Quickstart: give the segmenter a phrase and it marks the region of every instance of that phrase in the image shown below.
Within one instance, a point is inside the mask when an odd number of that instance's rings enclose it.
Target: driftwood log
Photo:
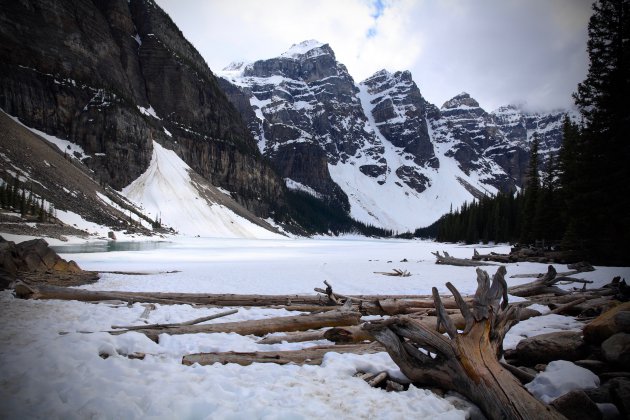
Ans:
[[[281,332],[304,331],[326,327],[357,325],[361,315],[354,311],[329,311],[316,314],[305,314],[293,316],[277,317],[237,322],[178,326],[165,328],[154,328],[134,329],[135,332],[142,333],[157,343],[159,334],[164,333],[171,335],[184,334],[231,332],[243,335],[254,335],[261,336],[274,332]],[[127,331],[111,331],[110,333],[116,335],[121,334]]]
[[[502,254],[491,252],[488,254],[481,254],[474,248],[473,253],[472,260],[479,261],[490,261],[497,262],[505,264],[513,261],[508,254]]]
[[[289,332],[277,335],[268,335],[257,341],[257,344],[279,344],[285,342],[289,343],[321,340],[325,339],[324,335],[327,330],[321,329],[313,331],[299,331]]]
[[[371,343],[366,345],[351,344],[347,345],[317,346],[299,350],[289,351],[253,352],[248,353],[232,352],[210,353],[200,353],[185,355],[182,359],[182,364],[187,365],[191,365],[197,363],[201,365],[208,365],[216,363],[226,364],[229,363],[236,363],[245,366],[255,363],[264,363],[287,364],[291,363],[299,365],[320,365],[326,353],[332,352],[339,353],[368,354],[382,352],[383,348],[377,343]]]
[[[332,288],[328,283],[326,290],[318,288],[314,289],[324,294],[316,295],[261,295],[178,293],[144,292],[96,291],[45,285],[33,285],[19,282],[15,287],[15,293],[17,297],[25,299],[43,299],[74,300],[88,302],[101,302],[105,301],[134,302],[169,304],[181,304],[228,307],[242,306],[247,307],[253,306],[279,308],[307,312],[338,310],[340,305],[347,304],[349,299],[353,309],[364,315],[389,315],[415,313],[434,308],[434,301],[425,295],[343,295],[332,292]],[[444,304],[449,308],[457,308],[455,302],[451,299],[445,299]]]
[[[516,321],[517,306],[507,306],[507,287],[504,277],[507,270],[500,266],[491,283],[488,274],[477,268],[478,287],[470,307],[451,283],[446,283],[458,304],[466,323],[463,332],[459,332],[442,304],[437,289],[433,287],[433,295],[438,313],[438,326],[443,324],[449,338],[406,316],[393,317],[387,320],[368,323],[364,326],[386,349],[394,361],[410,380],[421,385],[434,386],[458,392],[476,404],[489,419],[526,419],[535,418],[558,419],[565,418],[554,409],[542,403],[529,393],[514,376],[499,363],[503,339],[508,330]]]
[[[538,295],[550,294],[557,295],[565,295],[569,293],[565,290],[559,288],[555,285],[559,283],[572,283],[574,282],[583,284],[592,283],[592,281],[570,278],[572,277],[558,277],[555,268],[549,264],[547,273],[541,277],[532,282],[517,286],[513,286],[508,289],[509,293],[515,296],[524,297],[528,297]]]
[[[436,264],[448,265],[469,267],[488,266],[496,265],[494,264],[462,258],[451,257],[448,252],[444,251],[442,256],[438,251],[432,253],[436,258]]]

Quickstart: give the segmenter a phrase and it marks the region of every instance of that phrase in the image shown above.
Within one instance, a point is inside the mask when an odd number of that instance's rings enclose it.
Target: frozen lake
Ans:
[[[106,332],[114,325],[139,325],[144,307],[138,303],[131,305],[94,304],[70,301],[31,301],[15,299],[9,290],[0,292],[0,372],[0,417],[14,419],[30,418],[97,419],[119,418],[256,419],[297,419],[332,417],[339,419],[376,418],[430,418],[463,419],[467,413],[456,408],[450,401],[418,387],[399,393],[370,388],[363,380],[353,377],[355,371],[401,373],[385,352],[362,356],[328,353],[321,366],[258,364],[245,367],[237,365],[182,366],[182,355],[199,352],[288,350],[329,343],[325,340],[304,343],[258,344],[258,337],[224,333],[170,336],[162,333],[158,344],[135,332],[114,336]],[[466,295],[477,288],[474,267],[437,266],[431,251],[444,250],[458,257],[471,257],[474,247],[419,241],[354,239],[282,239],[266,240],[175,238],[165,243],[139,245],[133,252],[103,248],[98,252],[75,252],[87,250],[76,248],[61,256],[77,261],[82,268],[97,271],[130,271],[146,275],[103,274],[101,280],[83,288],[95,290],[164,291],[219,293],[310,294],[327,279],[340,294],[428,294],[433,286],[446,293],[445,283],[450,280]],[[520,323],[506,336],[506,347],[513,347],[522,337],[551,331],[581,329],[581,324],[569,317],[547,315]],[[149,323],[181,322],[220,312],[225,309],[158,304],[150,314]],[[240,308],[237,314],[209,322],[227,322],[290,315],[285,309]],[[608,283],[615,274],[630,279],[629,268],[601,268],[579,276],[597,281],[594,286]],[[508,275],[546,271],[545,264],[508,264]],[[374,273],[404,268],[413,275],[402,279]],[[124,356],[136,352],[146,353],[145,360],[133,360]],[[507,252],[508,246],[492,247],[492,251]],[[507,279],[509,286],[529,279]],[[555,266],[561,272],[567,267]],[[99,354],[109,354],[105,360]]]

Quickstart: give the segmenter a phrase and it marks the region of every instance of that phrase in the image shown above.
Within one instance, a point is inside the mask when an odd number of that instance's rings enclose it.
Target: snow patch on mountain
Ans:
[[[313,50],[321,47],[326,44],[324,44],[316,40],[307,40],[297,44],[293,44],[290,49],[283,53],[280,57],[291,58],[297,58],[308,53]]]
[[[191,168],[173,151],[166,149],[154,141],[152,158],[149,167],[140,177],[122,190],[123,195],[140,207],[150,216],[161,220],[162,223],[175,229],[181,234],[193,236],[228,238],[278,238],[279,236],[255,224],[236,214],[224,206],[207,200],[192,180],[190,176]]]

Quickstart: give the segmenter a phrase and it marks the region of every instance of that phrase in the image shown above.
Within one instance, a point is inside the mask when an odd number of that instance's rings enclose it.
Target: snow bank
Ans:
[[[234,238],[278,238],[279,236],[251,222],[236,214],[224,206],[207,201],[199,192],[192,183],[189,173],[191,169],[174,151],[163,148],[159,143],[153,141],[153,154],[149,167],[140,177],[124,188],[122,192],[126,197],[144,210],[150,217],[160,219],[163,224],[174,228],[181,234],[195,236]]]
[[[571,362],[562,360],[558,360],[548,364],[546,370],[537,375],[533,381],[525,385],[529,392],[547,404],[559,397],[575,389],[583,389],[596,388],[599,384],[599,377],[589,370],[578,366]]]

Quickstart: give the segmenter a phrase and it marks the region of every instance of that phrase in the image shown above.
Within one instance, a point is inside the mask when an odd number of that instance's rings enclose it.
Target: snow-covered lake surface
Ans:
[[[189,353],[215,351],[256,351],[293,349],[329,342],[325,341],[270,345],[256,344],[257,337],[232,334],[161,335],[158,345],[137,332],[113,336],[105,332],[113,325],[139,324],[144,307],[140,304],[118,306],[65,301],[29,301],[14,299],[9,291],[0,292],[0,373],[0,418],[126,418],[299,419],[320,417],[349,418],[464,418],[466,414],[447,400],[421,388],[395,394],[372,388],[352,375],[358,370],[372,372],[387,371],[398,376],[402,375],[386,353],[362,356],[328,353],[322,366],[278,366],[274,364],[193,366],[182,366],[180,357]],[[150,275],[103,274],[100,281],[83,288],[96,290],[153,291],[272,294],[314,294],[313,287],[321,287],[327,279],[339,294],[429,294],[432,286],[447,294],[444,284],[449,280],[467,295],[476,289],[475,269],[435,265],[431,251],[444,250],[458,257],[471,257],[474,247],[419,241],[352,239],[278,239],[268,240],[171,238],[167,244],[141,250],[61,254],[66,259],[75,259],[83,269],[99,271],[128,271]],[[516,326],[506,339],[506,347],[514,347],[521,338],[554,330],[579,329],[581,325],[572,318],[551,315],[535,318]],[[221,308],[194,308],[189,305],[158,305],[148,318],[151,323],[182,322],[225,310]],[[239,307],[239,313],[210,322],[225,322],[295,314],[282,310]],[[616,274],[630,279],[630,268],[598,267],[596,271],[579,275],[595,281],[592,288],[608,283]],[[508,275],[545,272],[545,264],[524,263],[507,265]],[[413,274],[403,279],[375,274],[395,268],[405,269]],[[136,352],[147,353],[145,360],[131,360],[124,356]],[[530,279],[507,279],[510,286]],[[506,253],[508,246],[497,246],[491,250]],[[562,370],[554,370],[555,377],[562,377]],[[111,355],[106,359],[99,357],[102,352]],[[559,272],[567,267],[556,265]]]

